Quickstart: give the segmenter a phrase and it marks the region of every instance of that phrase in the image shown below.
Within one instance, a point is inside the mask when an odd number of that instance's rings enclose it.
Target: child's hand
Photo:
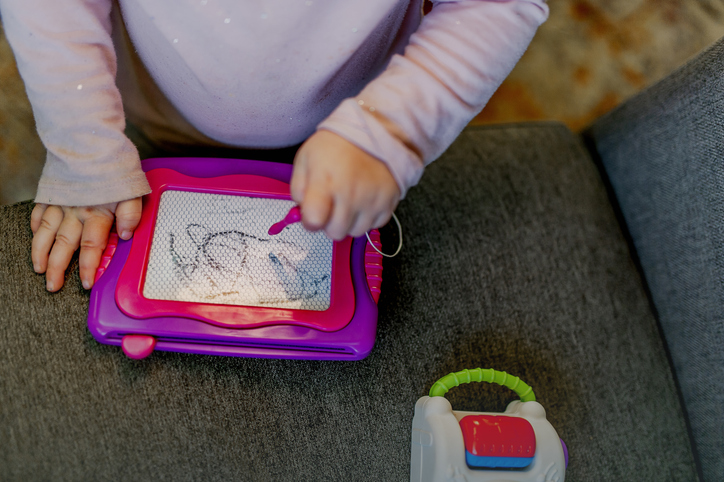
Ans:
[[[393,176],[385,164],[331,131],[320,130],[311,136],[302,146],[295,157],[291,188],[292,198],[301,206],[302,222],[306,229],[313,231],[321,229],[332,239],[340,240],[347,236],[360,236],[369,230],[384,225],[388,221],[400,198],[400,190]]]
[[[96,206],[71,207],[41,204],[35,205],[31,217],[31,227],[33,234],[31,257],[36,273],[46,273],[46,289],[51,292],[58,291],[63,285],[66,270],[75,251],[80,247],[79,266],[81,280],[85,289],[91,288],[115,218],[118,234],[123,239],[129,239],[140,221],[142,203],[140,197],[126,201]]]

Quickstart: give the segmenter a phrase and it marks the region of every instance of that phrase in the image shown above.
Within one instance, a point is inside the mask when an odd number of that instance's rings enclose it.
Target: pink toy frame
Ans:
[[[333,244],[330,307],[324,311],[295,310],[291,309],[197,303],[148,299],[143,296],[146,269],[161,196],[167,190],[233,195],[290,200],[289,187],[286,183],[265,177],[245,174],[230,175],[213,178],[198,178],[186,176],[170,169],[160,168],[146,173],[153,192],[143,198],[143,214],[141,223],[136,230],[128,259],[119,277],[115,298],[117,306],[127,316],[138,319],[148,319],[165,316],[189,318],[228,328],[251,328],[281,324],[301,326],[328,332],[340,330],[349,323],[355,313],[355,298],[349,263],[352,241],[349,237]]]

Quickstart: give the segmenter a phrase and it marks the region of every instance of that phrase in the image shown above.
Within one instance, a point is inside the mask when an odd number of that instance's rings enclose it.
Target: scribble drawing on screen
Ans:
[[[187,224],[185,232],[192,244],[186,243],[186,253],[182,252],[173,233],[169,233],[169,250],[176,273],[195,296],[206,301],[219,303],[243,301],[261,305],[310,300],[318,295],[327,296],[329,289],[329,274],[316,273],[301,266],[307,251],[291,242],[260,238],[237,230],[214,231],[198,224]]]

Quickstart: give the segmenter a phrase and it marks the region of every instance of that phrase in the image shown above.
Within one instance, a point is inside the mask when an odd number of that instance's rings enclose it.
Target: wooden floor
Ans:
[[[549,21],[541,28],[525,56],[485,109],[472,123],[479,124],[533,120],[560,120],[574,130],[579,130],[638,91],[662,78],[703,48],[724,35],[724,0],[549,0],[551,15]],[[35,132],[32,114],[9,47],[0,28],[0,204],[32,199],[42,166],[45,151]]]

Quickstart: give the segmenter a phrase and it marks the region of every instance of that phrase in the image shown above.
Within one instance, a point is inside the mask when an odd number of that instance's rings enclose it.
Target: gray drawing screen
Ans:
[[[170,190],[162,193],[142,295],[148,299],[323,311],[330,307],[333,242],[320,232],[314,233],[306,231],[299,223],[288,226],[277,236],[268,236],[269,227],[284,217],[294,203],[284,200]]]

